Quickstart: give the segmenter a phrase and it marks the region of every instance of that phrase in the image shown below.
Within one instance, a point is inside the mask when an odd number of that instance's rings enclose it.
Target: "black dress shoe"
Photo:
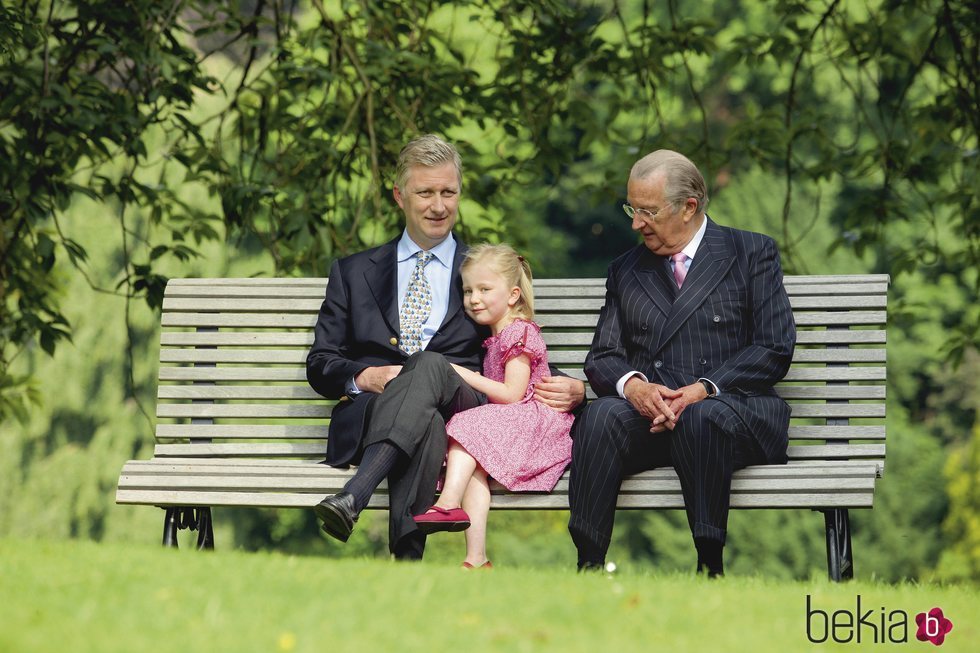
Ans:
[[[314,511],[317,517],[323,522],[321,527],[326,533],[342,542],[347,542],[358,519],[358,513],[355,509],[353,495],[347,492],[341,492],[335,495],[326,498],[314,507]]]

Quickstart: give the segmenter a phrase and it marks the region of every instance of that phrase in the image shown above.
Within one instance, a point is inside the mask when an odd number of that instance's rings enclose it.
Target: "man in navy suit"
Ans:
[[[570,533],[578,551],[578,569],[601,568],[610,542],[618,493],[624,476],[671,464],[678,474],[698,558],[698,571],[721,576],[733,471],[749,465],[785,463],[790,409],[772,388],[788,371],[795,344],[795,326],[774,241],[765,235],[719,226],[705,215],[708,198],[704,179],[694,164],[679,153],[660,149],[639,160],[631,170],[624,209],[644,242],[613,261],[609,268],[605,301],[584,370],[597,397],[575,422],[570,483]]]
[[[399,153],[393,197],[407,218],[404,233],[387,244],[334,261],[315,329],[315,339],[307,359],[307,378],[313,389],[328,398],[341,400],[333,410],[325,463],[340,467],[358,464],[358,470],[341,493],[326,498],[314,509],[328,535],[346,542],[358,517],[381,481],[388,478],[390,514],[389,548],[398,559],[420,559],[426,542],[411,516],[423,513],[432,503],[447,444],[445,422],[456,412],[485,403],[486,397],[472,390],[450,367],[451,362],[479,371],[483,355],[482,342],[490,333],[465,317],[459,268],[467,247],[452,236],[461,188],[461,161],[456,148],[431,133],[413,140]],[[535,398],[559,410],[570,410],[584,399],[584,383],[564,376],[549,377],[536,388]]]

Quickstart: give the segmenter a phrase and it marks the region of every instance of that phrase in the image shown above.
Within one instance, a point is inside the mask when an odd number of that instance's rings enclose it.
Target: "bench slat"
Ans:
[[[159,490],[121,490],[117,491],[116,502],[122,504],[197,506],[231,506],[311,508],[323,498],[320,494],[281,493],[275,492],[214,492]],[[874,493],[857,491],[852,493],[825,494],[819,493],[777,494],[732,494],[732,508],[860,508],[872,507]],[[491,507],[515,509],[568,509],[567,496],[543,494],[523,495],[491,495]],[[683,508],[683,500],[680,494],[675,495],[649,496],[624,494],[617,501],[617,508]],[[369,502],[368,508],[387,509],[387,496],[377,492]]]
[[[127,490],[153,490],[166,489],[228,492],[243,491],[263,491],[315,493],[322,496],[335,493],[343,488],[346,481],[343,477],[331,476],[307,476],[294,474],[238,475],[211,475],[201,474],[179,475],[158,475],[145,473],[136,475],[124,474],[119,479],[119,488]],[[798,492],[835,494],[840,492],[873,491],[875,482],[874,475],[861,478],[733,478],[731,490],[733,494],[744,493],[791,493]],[[681,484],[675,473],[672,477],[635,479],[621,488],[621,494],[681,494]],[[552,494],[567,495],[569,485],[567,480],[558,483]]]
[[[232,400],[237,399],[270,400],[282,399],[327,401],[308,385],[272,386],[267,385],[259,386],[229,385],[222,386],[214,385],[168,385],[160,384],[158,388],[157,399],[190,399],[203,400],[226,399]],[[865,398],[877,398],[875,397],[861,397]]]
[[[828,386],[803,386],[784,383],[777,385],[777,393],[783,398],[788,400],[795,399],[808,399],[869,400],[886,398],[886,386],[880,385],[850,385]]]
[[[293,442],[267,443],[220,443],[158,444],[155,449],[155,456],[250,456],[254,457],[291,456],[323,457],[326,450],[326,440],[299,443]],[[834,444],[832,445],[789,445],[788,456],[791,460],[823,459],[827,460],[868,458],[873,459],[885,459],[885,444]]]
[[[339,469],[307,461],[264,459],[249,460],[209,459],[153,459],[145,461],[130,461],[124,465],[122,473],[130,477],[145,474],[158,476],[200,474],[210,475],[259,476],[285,474],[301,476],[338,477],[344,484],[354,473],[354,469]],[[811,461],[804,463],[791,463],[784,465],[765,465],[753,466],[736,471],[733,478],[750,479],[783,479],[802,478],[825,479],[864,478],[876,476],[877,466],[871,463],[850,464],[855,461]],[[673,468],[665,467],[636,474],[625,478],[623,487],[631,491],[636,490],[635,482],[646,480],[677,478]],[[559,482],[567,484],[568,474],[567,470]]]
[[[158,404],[157,417],[164,418],[216,418],[233,419],[312,418],[325,419],[331,416],[333,406],[324,402],[301,404],[245,404],[213,403],[191,404]]]
[[[308,349],[244,349],[234,348],[212,349],[177,349],[163,348],[160,352],[160,362],[165,363],[244,363],[305,365]],[[794,360],[799,363],[808,362],[859,363],[871,362],[876,363],[885,362],[885,349],[802,349],[795,353]],[[555,365],[568,364],[583,365],[587,354],[587,349],[549,351],[549,361]]]
[[[167,287],[231,285],[311,285],[325,287],[328,277],[244,277],[238,278],[220,277],[210,278],[185,277],[170,279]],[[785,285],[822,283],[840,285],[859,283],[887,283],[891,277],[886,274],[861,274],[841,275],[785,275],[784,280]],[[604,285],[606,279],[597,277],[586,278],[536,279],[534,283],[542,285],[565,286],[573,285],[577,286]]]
[[[323,424],[279,424],[257,425],[215,424],[157,424],[155,436],[159,439],[240,439],[261,440],[318,439],[324,441],[315,454],[325,453],[327,426]],[[885,426],[791,425],[789,429],[789,440],[885,440]]]
[[[160,384],[158,388],[158,399],[195,399],[199,400],[216,399],[285,399],[326,401],[308,385],[273,386],[219,385],[172,385]],[[784,384],[777,385],[779,395],[785,399],[829,399],[862,400],[886,399],[886,387],[878,385],[804,386]]]
[[[263,327],[282,327],[312,329],[316,320],[316,313],[312,311],[304,314],[234,313],[224,313],[164,312],[162,320],[163,327],[199,327],[216,326],[238,328]],[[797,326],[803,327],[843,325],[848,326],[883,325],[886,321],[886,311],[872,311],[858,310],[846,311],[840,310],[816,312],[796,311],[794,315]],[[537,315],[535,319],[544,328],[577,328],[594,329],[599,316],[595,313],[564,313],[560,315],[550,315],[546,313]]]
[[[885,459],[885,444],[843,444],[821,445],[790,445],[788,448],[787,454],[790,459],[812,459],[816,458],[828,460],[839,458],[864,458]]]
[[[209,363],[301,364],[305,365],[308,352],[306,348],[273,350],[267,349],[161,349],[159,360],[163,363],[188,363],[192,364]],[[886,353],[884,349],[834,349],[818,350],[797,350],[794,356],[795,362],[860,363],[885,363]],[[587,350],[550,350],[549,361],[556,365],[583,365],[587,354]]]
[[[213,346],[294,347],[303,347],[305,352],[313,343],[312,323],[305,331],[224,332],[162,332],[159,344],[166,347]],[[885,330],[819,330],[819,331],[798,331],[797,345],[844,344],[885,344]],[[587,349],[592,345],[593,331],[565,332],[554,332],[544,331],[543,336],[548,347],[569,346]],[[798,353],[821,350],[798,349]]]
[[[332,411],[332,405],[322,402],[312,402],[303,404],[254,404],[232,403],[203,403],[189,404],[159,403],[157,410],[157,418],[213,418],[236,419],[307,418],[328,418]],[[885,404],[792,404],[792,417],[855,418],[883,418],[885,414]]]
[[[258,381],[272,382],[285,381],[306,381],[305,367],[201,367],[168,367],[160,366],[159,377],[162,381]],[[783,381],[885,381],[885,367],[815,367],[813,368],[791,368]],[[580,370],[563,368],[563,372],[574,378],[585,380],[584,373]]]
[[[322,298],[310,299],[301,297],[284,299],[274,297],[266,298],[257,298],[253,296],[233,299],[218,298],[177,297],[166,295],[163,302],[163,311],[228,312],[265,312],[288,313],[317,312],[322,304]],[[790,296],[790,304],[794,310],[815,309],[861,309],[886,307],[886,295],[832,295],[828,296]],[[557,311],[579,312],[584,311],[598,311],[604,303],[604,298],[579,297],[574,299],[544,298],[535,300],[535,309],[542,312]]]
[[[157,439],[266,439],[270,440],[283,439],[316,439],[320,441],[315,450],[316,455],[324,455],[326,450],[327,424],[281,424],[259,425],[205,424],[156,424],[156,435]],[[202,446],[199,442],[191,446]]]

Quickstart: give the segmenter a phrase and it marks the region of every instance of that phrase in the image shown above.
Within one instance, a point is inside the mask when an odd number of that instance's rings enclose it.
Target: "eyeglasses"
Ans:
[[[655,211],[651,211],[643,208],[635,208],[627,203],[622,205],[622,207],[627,216],[629,216],[631,220],[636,216],[645,221],[650,222],[656,222],[662,217],[661,214],[666,207],[662,207]]]

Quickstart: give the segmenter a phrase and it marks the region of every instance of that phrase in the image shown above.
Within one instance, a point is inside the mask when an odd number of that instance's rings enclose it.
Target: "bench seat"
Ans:
[[[332,404],[305,384],[305,362],[327,279],[248,279],[172,279],[167,287],[163,307],[154,457],[124,463],[115,499],[120,503],[166,507],[164,544],[175,545],[177,527],[198,527],[200,547],[212,546],[210,506],[308,508],[340,489],[353,472],[322,465]],[[853,570],[847,509],[872,508],[876,481],[884,474],[885,448],[886,308],[889,279],[886,275],[785,276],[798,330],[798,343],[791,369],[777,390],[792,406],[788,465],[753,466],[735,473],[732,490],[733,509],[788,508],[821,510],[825,514],[829,574],[835,579],[851,577]],[[536,321],[542,326],[551,361],[572,376],[585,380],[582,368],[604,298],[604,279],[535,280]],[[624,481],[618,505],[624,509],[684,508],[679,482],[672,468],[640,473]],[[510,493],[497,486],[492,495],[492,509],[567,509],[567,471],[553,493]],[[383,483],[368,507],[387,509],[387,488]]]

